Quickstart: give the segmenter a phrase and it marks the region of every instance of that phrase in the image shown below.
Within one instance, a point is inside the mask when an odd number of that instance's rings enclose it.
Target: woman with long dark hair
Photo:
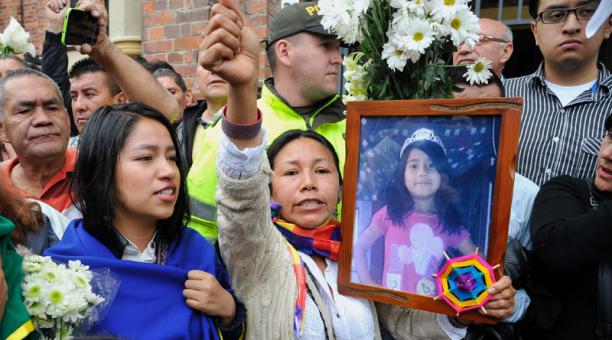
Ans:
[[[127,338],[187,338],[218,339],[218,330],[231,331],[242,327],[242,321],[236,317],[236,303],[229,287],[229,278],[213,247],[195,231],[184,226],[189,214],[187,193],[184,182],[185,175],[175,133],[169,121],[159,112],[143,104],[127,104],[100,108],[92,117],[82,134],[74,176],[77,207],[82,211],[83,218],[72,222],[61,242],[46,252],[58,261],[79,260],[93,268],[109,268],[122,282],[107,314],[97,325],[96,330]]]

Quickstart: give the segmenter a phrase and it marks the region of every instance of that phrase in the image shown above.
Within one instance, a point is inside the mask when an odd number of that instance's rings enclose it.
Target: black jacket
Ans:
[[[61,42],[61,33],[55,34],[46,30],[42,56],[42,72],[50,77],[60,88],[63,98],[64,105],[68,112],[70,118],[71,130],[71,136],[77,135],[78,131],[75,124],[71,105],[70,88],[70,83],[68,75],[68,63],[67,48]]]
[[[177,128],[177,135],[181,149],[182,154],[186,164],[186,168],[188,171],[193,162],[192,157],[193,149],[193,145],[196,129],[199,123],[199,119],[207,107],[206,101],[201,100],[195,105],[186,109],[183,114],[183,119]]]
[[[532,272],[534,282],[552,293],[560,303],[560,309],[556,311],[554,305],[540,309],[540,313],[559,313],[546,329],[525,331],[526,338],[541,339],[596,339],[595,329],[598,318],[597,308],[598,302],[598,263],[612,251],[612,194],[593,190],[592,194],[599,202],[599,207],[594,210],[591,204],[591,191],[588,183],[583,180],[567,176],[563,176],[551,180],[542,186],[534,204],[532,216],[531,232],[536,255],[534,259]]]

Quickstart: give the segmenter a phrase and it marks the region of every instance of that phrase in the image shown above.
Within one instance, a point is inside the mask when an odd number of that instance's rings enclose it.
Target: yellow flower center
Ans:
[[[422,39],[423,41],[424,35],[422,32],[418,32],[413,35],[413,40],[417,42],[421,41]]]
[[[456,18],[455,19],[451,21],[450,25],[453,29],[458,30],[461,26],[462,24],[460,20]]]
[[[85,287],[87,286],[87,282],[84,278],[80,277],[76,277],[75,281],[77,285],[79,285],[81,287]]]
[[[41,290],[41,286],[37,285],[29,288],[27,295],[31,297],[36,297],[40,294]]]
[[[61,291],[57,290],[54,290],[50,292],[49,297],[51,302],[55,304],[58,304],[62,302],[63,300],[63,295]]]
[[[483,71],[484,69],[485,68],[483,63],[476,63],[473,68],[474,72],[479,73]]]
[[[444,0],[444,5],[449,6],[454,6],[456,2],[456,0]]]
[[[394,52],[397,57],[401,56],[403,52],[400,50],[395,50],[395,52]]]
[[[56,279],[56,275],[54,273],[50,272],[46,272],[44,275],[44,277],[47,281],[52,282],[54,282]]]

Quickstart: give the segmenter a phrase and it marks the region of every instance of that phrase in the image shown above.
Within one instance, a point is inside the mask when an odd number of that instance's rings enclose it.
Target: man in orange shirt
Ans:
[[[69,116],[63,103],[61,91],[51,78],[38,71],[23,69],[11,73],[0,80],[0,126],[14,147],[17,157],[3,164],[1,168],[10,180],[7,184],[26,196],[43,201],[69,217],[75,217],[79,215],[72,207],[70,180],[76,159],[76,151],[67,149],[70,130]],[[115,46],[106,35],[107,14],[103,4],[88,2],[81,7],[99,18],[100,32],[96,46],[86,44],[79,47],[80,51],[87,54],[107,71],[131,101],[142,102],[151,106],[169,117],[175,116],[179,110],[177,102],[172,95],[161,86],[149,72]]]
[[[38,71],[27,69],[21,69],[6,76],[0,82],[0,121],[8,138],[14,147],[17,157],[9,161],[2,169],[11,180],[10,184],[24,195],[44,201],[62,213],[71,206],[69,194],[69,181],[76,157],[75,150],[66,151],[70,127],[69,119],[63,103],[59,89],[51,79]]]

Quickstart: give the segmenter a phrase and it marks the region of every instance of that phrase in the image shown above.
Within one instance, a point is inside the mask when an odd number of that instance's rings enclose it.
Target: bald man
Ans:
[[[480,28],[480,42],[471,50],[463,44],[458,47],[457,51],[453,53],[453,64],[457,65],[473,63],[479,58],[484,57],[492,62],[492,70],[498,77],[502,78],[502,71],[506,63],[511,57],[513,50],[513,37],[511,29],[500,21],[484,18],[479,20]]]

